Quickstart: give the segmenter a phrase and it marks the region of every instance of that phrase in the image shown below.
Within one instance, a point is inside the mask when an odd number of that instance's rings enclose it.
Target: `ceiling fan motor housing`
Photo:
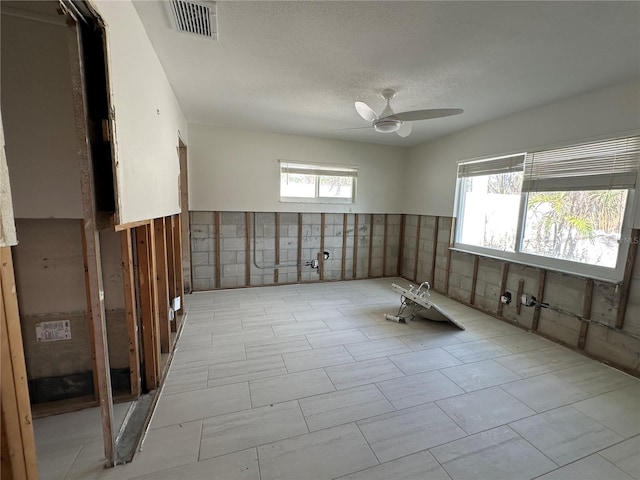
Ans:
[[[399,120],[386,119],[382,118],[377,120],[373,122],[374,130],[381,133],[390,133],[398,131],[398,130],[403,123]]]

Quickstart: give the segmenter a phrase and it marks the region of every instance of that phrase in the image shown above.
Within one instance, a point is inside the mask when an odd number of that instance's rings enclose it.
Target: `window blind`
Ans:
[[[458,165],[458,178],[509,173],[522,171],[525,157],[523,154],[492,159],[460,163]]]
[[[290,174],[314,175],[323,176],[348,177],[357,177],[357,169],[349,167],[329,166],[313,165],[282,162],[280,167],[281,173]]]
[[[635,188],[640,162],[640,136],[627,137],[578,145],[562,148],[530,153],[526,157],[522,190],[526,192],[627,189]]]

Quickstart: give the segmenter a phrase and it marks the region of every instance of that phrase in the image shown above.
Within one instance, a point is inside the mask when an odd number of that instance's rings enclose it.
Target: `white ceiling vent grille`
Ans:
[[[170,11],[173,22],[176,29],[181,32],[188,33],[217,40],[217,27],[216,2],[197,2],[182,0],[170,0]]]

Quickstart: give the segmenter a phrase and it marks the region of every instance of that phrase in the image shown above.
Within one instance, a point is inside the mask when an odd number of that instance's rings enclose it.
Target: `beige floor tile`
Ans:
[[[393,407],[381,392],[373,385],[366,385],[361,387],[357,387],[300,399],[299,403],[308,425],[311,431],[319,430],[379,415],[393,411]]]
[[[386,358],[383,358],[329,367],[325,369],[330,378],[337,389],[344,389],[367,384],[379,382],[393,378],[404,376],[404,374],[391,362]]]
[[[361,361],[376,358],[403,353],[407,353],[412,351],[409,347],[396,338],[385,338],[346,345],[346,348],[349,352],[357,361]]]
[[[599,452],[600,455],[636,479],[640,479],[640,436],[636,436],[631,438]]]
[[[249,388],[247,382],[239,383],[186,392],[163,396],[159,400],[152,420],[151,427],[156,428],[169,425],[174,425],[222,414],[243,410],[251,408],[249,393]]]
[[[326,324],[320,320],[312,320],[314,321],[296,322],[295,324],[279,325],[273,326],[273,331],[276,337],[280,337],[300,335],[310,335],[330,331]]]
[[[486,389],[472,392],[438,401],[435,403],[441,408],[463,429],[470,434],[493,428],[537,413],[498,387],[492,387]]]
[[[152,474],[136,477],[135,480],[196,480],[211,479],[256,480],[260,480],[257,453],[255,448],[242,451],[207,460],[187,464],[183,466],[152,473]]]
[[[633,478],[600,456],[598,455],[591,455],[540,477],[537,480],[569,480],[573,479],[580,480],[633,480]]]
[[[297,401],[292,401],[219,416],[207,419],[203,421],[202,439],[200,451],[200,460],[233,452],[303,434],[309,432]]]
[[[367,441],[375,453],[380,462],[384,462],[455,440],[465,436],[465,432],[461,429],[440,409],[433,403],[423,405],[357,422]]]
[[[514,381],[520,379],[520,376],[502,365],[492,360],[485,360],[477,362],[441,369],[440,371],[455,383],[466,391],[473,391]]]
[[[432,371],[394,379],[377,383],[378,387],[386,397],[393,405],[398,410],[434,401],[464,393],[464,391],[453,382],[441,373],[437,371]]]
[[[320,348],[307,351],[287,354],[282,355],[288,371],[292,373],[337,365],[341,365],[347,363],[355,363],[354,359],[342,345],[332,347]]]
[[[428,451],[423,451],[399,459],[390,461],[377,466],[366,469],[354,474],[345,477],[341,477],[341,480],[415,480],[419,479],[432,480],[451,480],[451,478]]]
[[[497,428],[483,432],[434,448],[430,450],[433,455],[454,480],[472,480],[489,479],[522,480],[532,479],[557,467],[552,461],[506,426],[502,426]]]
[[[631,437],[640,433],[640,381],[631,386],[616,390],[573,404],[574,407],[614,431],[627,438]]]
[[[435,349],[424,350],[408,353],[390,356],[389,359],[407,375],[448,367],[461,364],[462,362],[441,348],[433,348]]]
[[[305,336],[301,336],[297,337],[287,337],[263,340],[252,342],[246,342],[245,347],[246,355],[247,359],[251,359],[307,350],[312,348]]]
[[[288,373],[280,354],[274,356],[264,357],[214,365],[209,368],[209,386],[222,385],[269,377]]]
[[[622,437],[570,406],[566,406],[511,423],[510,427],[559,465],[565,465],[622,441]]]
[[[288,479],[295,480],[309,479],[318,480],[331,479],[364,469],[377,464],[376,458],[358,428],[355,424],[347,424],[261,446],[258,450],[261,476],[261,480]]]
[[[528,378],[501,385],[501,388],[531,408],[538,412],[549,410],[581,400],[589,396],[587,393],[559,379],[550,373]]]
[[[356,329],[351,329],[349,330],[343,330],[325,333],[319,333],[307,335],[308,340],[314,349],[319,348],[341,345],[344,345],[358,342],[367,341],[368,339],[363,333]]]
[[[257,380],[253,380],[249,382],[250,391],[253,408],[325,393],[335,390],[333,384],[323,369],[315,369]]]

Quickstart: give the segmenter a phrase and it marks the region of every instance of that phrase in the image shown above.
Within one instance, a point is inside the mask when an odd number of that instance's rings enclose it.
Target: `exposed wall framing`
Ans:
[[[1,353],[0,360],[2,380],[2,388],[0,392],[1,418],[1,440],[2,450],[1,455],[0,476],[9,480],[38,480],[38,475],[35,442],[27,381],[27,375],[22,340],[12,256],[10,247],[0,247],[0,329]]]

